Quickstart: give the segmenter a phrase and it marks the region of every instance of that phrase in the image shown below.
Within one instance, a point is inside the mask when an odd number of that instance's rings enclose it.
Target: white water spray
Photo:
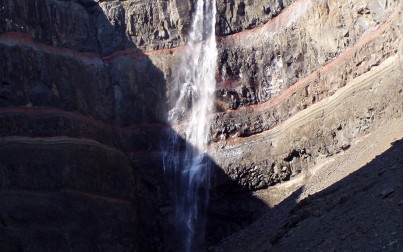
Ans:
[[[178,68],[174,84],[180,91],[175,107],[169,113],[169,121],[173,129],[180,119],[187,121],[184,139],[179,139],[179,134],[172,134],[164,158],[164,168],[174,184],[175,212],[177,238],[182,240],[180,249],[184,251],[192,251],[203,241],[206,221],[205,215],[209,198],[210,163],[206,155],[208,139],[209,119],[213,104],[215,85],[215,74],[217,54],[215,35],[216,9],[216,0],[198,0],[196,10],[188,40],[182,55],[182,60]],[[185,151],[181,146],[181,140],[185,141]]]

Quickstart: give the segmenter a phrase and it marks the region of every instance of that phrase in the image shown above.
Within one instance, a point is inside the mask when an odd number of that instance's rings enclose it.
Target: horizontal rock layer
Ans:
[[[0,21],[0,33],[7,32],[21,32],[28,33],[35,39],[57,47],[64,47],[87,52],[98,52],[104,55],[110,54],[116,51],[136,47],[146,51],[175,47],[183,44],[189,31],[192,15],[196,7],[196,0],[179,0],[163,1],[151,0],[146,2],[138,1],[130,1],[108,0],[103,1],[83,0],[50,0],[40,1],[20,0],[12,1],[4,0],[1,4],[0,13],[3,17]],[[255,27],[278,15],[283,9],[293,2],[293,0],[272,0],[268,2],[259,0],[246,2],[242,1],[218,1],[218,10],[217,35],[226,35]]]
[[[35,42],[21,33],[6,33],[0,35],[0,50],[3,57],[0,73],[1,78],[0,103],[2,107],[14,106],[41,107],[54,107],[69,111],[78,111],[97,120],[125,126],[141,122],[161,121],[164,110],[163,98],[164,94],[163,79],[162,73],[152,65],[151,61],[143,54],[137,54],[135,62],[127,57],[101,57],[97,54],[80,53],[70,49],[59,49],[43,44]]]
[[[384,122],[401,116],[403,111],[401,105],[403,87],[400,79],[402,72],[399,65],[397,55],[389,58],[383,63],[372,69],[367,73],[350,81],[332,96],[325,99],[296,114],[273,129],[250,137],[229,139],[212,145],[212,155],[219,166],[227,168],[226,173],[249,189],[258,189],[283,180],[281,176],[288,180],[290,174],[295,174],[312,166],[318,158],[331,156],[349,148],[352,142],[356,137],[367,133]]]
[[[135,189],[137,184],[129,158],[122,153],[114,149],[89,140],[64,137],[44,138],[14,137],[2,137],[0,141],[0,168],[1,172],[0,185],[0,196],[2,204],[0,211],[0,236],[1,240],[0,249],[4,251],[23,250],[30,249],[34,251],[67,250],[93,249],[106,250],[131,250],[136,248],[136,242],[139,238],[135,227],[137,225],[135,204],[136,200]]]

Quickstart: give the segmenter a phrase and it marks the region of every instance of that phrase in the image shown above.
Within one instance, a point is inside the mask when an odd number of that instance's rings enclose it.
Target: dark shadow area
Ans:
[[[267,211],[268,207],[259,199],[253,196],[251,192],[239,185],[228,176],[209,156],[205,156],[202,163],[208,171],[202,172],[202,176],[209,176],[209,179],[201,178],[200,185],[196,194],[198,198],[199,206],[195,229],[194,243],[191,251],[205,251],[209,247],[215,244],[225,237],[249,225]],[[166,131],[167,137],[162,145],[167,147],[166,154],[172,154],[176,157],[164,157],[165,168],[172,169],[173,167],[167,163],[179,163],[177,170],[166,170],[160,175],[165,177],[164,188],[168,188],[168,195],[165,210],[167,211],[165,219],[170,227],[167,228],[168,232],[165,236],[173,235],[161,250],[164,251],[184,251],[184,243],[183,238],[189,230],[185,227],[175,227],[175,210],[178,206],[174,202],[182,202],[186,196],[187,192],[182,191],[186,186],[181,185],[181,176],[183,176],[183,164],[180,160],[186,155],[186,147],[188,151],[194,151],[193,147],[177,134],[174,130],[171,129]],[[172,148],[171,139],[175,139],[174,147],[178,149],[173,151],[168,148]]]
[[[208,234],[205,251],[256,251],[254,248],[256,244],[266,240],[282,225],[290,210],[294,208],[299,197],[303,191],[302,187],[296,190],[289,196],[276,206],[271,208],[264,202],[252,195],[252,192],[239,186],[233,181],[229,179],[228,183],[233,184],[234,191],[225,195],[218,196],[214,195],[221,190],[219,187],[213,190],[209,214],[209,223],[207,231]]]
[[[232,236],[230,240],[222,242],[219,246],[212,248],[212,251],[351,251],[400,251],[403,247],[403,221],[402,217],[403,205],[403,140],[397,140],[389,149],[355,172],[327,188],[303,200],[297,204],[296,200],[301,192],[302,188],[296,192],[276,207],[269,209],[260,219],[244,230]]]
[[[336,251],[356,250],[367,251],[377,251],[381,250],[392,251],[399,251],[403,249],[403,201],[403,140],[398,140],[386,151],[352,174],[322,191],[315,194],[302,201],[292,209],[284,224],[270,240],[272,245],[271,251],[281,251],[285,248],[290,248],[295,251],[303,249],[307,251],[320,250],[324,251],[332,249]]]
[[[154,198],[148,184],[142,177],[147,172],[136,160],[144,158],[151,160],[156,157],[149,154],[159,150],[165,111],[165,84],[163,74],[132,42],[125,38],[125,24],[117,24],[108,19],[99,6],[88,1],[57,1],[5,0],[0,2],[1,15],[0,66],[0,251],[155,251],[163,247],[161,228],[163,221],[158,208],[161,198]],[[159,186],[157,178],[151,186]],[[155,171],[162,166],[154,166]]]

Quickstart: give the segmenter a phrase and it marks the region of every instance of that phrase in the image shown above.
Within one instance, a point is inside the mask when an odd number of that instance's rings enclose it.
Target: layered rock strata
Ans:
[[[99,1],[89,0],[47,0],[40,2],[25,0],[10,1],[4,0],[3,7],[0,11],[2,16],[0,32],[22,32],[30,34],[34,39],[43,41],[54,46],[73,48],[80,51],[101,52],[105,55],[110,54],[118,50],[133,49],[133,45],[143,50],[148,51],[176,47],[182,44],[186,39],[195,5],[195,1],[189,0],[180,0],[164,1],[152,0],[147,2],[110,0]],[[268,1],[219,1],[218,6],[218,17],[217,30],[219,35],[226,35],[253,28],[275,17],[286,7],[294,1],[272,0]]]
[[[401,64],[399,60],[402,56],[402,8],[401,3],[395,3],[394,7],[382,14],[383,21],[373,27],[369,26],[353,43],[326,59],[318,55],[309,62],[309,52],[298,64],[304,65],[304,73],[287,78],[286,72],[292,68],[293,63],[278,69],[277,76],[281,76],[284,89],[264,103],[234,110],[224,111],[213,116],[211,155],[216,163],[232,180],[218,175],[214,178],[217,195],[212,197],[212,202],[216,203],[212,216],[211,232],[217,234],[220,227],[222,236],[232,233],[224,227],[232,227],[232,230],[239,230],[247,226],[248,216],[257,216],[262,208],[256,207],[239,208],[239,202],[244,200],[241,195],[237,200],[224,200],[237,195],[230,190],[232,181],[236,181],[238,186],[250,190],[258,190],[291,179],[300,172],[306,172],[326,158],[347,150],[357,137],[367,134],[391,120],[402,116],[403,105],[402,89],[403,89]],[[278,17],[267,24],[266,34],[272,32],[277,25],[284,28],[285,22],[280,22],[282,15],[293,9],[293,4]],[[242,45],[242,32],[234,42],[241,48],[249,48],[259,37],[248,30],[245,36],[254,38]],[[284,49],[274,53],[282,58],[284,54],[293,53]],[[329,35],[318,39],[324,46],[328,44]],[[301,25],[309,22],[308,15],[300,18]],[[242,86],[241,77],[241,90],[257,90],[246,85]],[[316,45],[305,35],[299,38],[306,38],[310,47]],[[273,34],[279,37],[288,31],[285,29]],[[307,9],[307,14],[315,8],[315,3]],[[330,14],[338,13],[336,8],[328,10]],[[254,59],[252,51],[248,52],[249,58]],[[298,28],[299,33],[310,29]],[[245,200],[244,206],[253,206]],[[325,16],[323,24],[331,18]],[[271,50],[267,49],[265,55],[270,54]],[[314,20],[322,20],[321,15]],[[257,86],[265,82],[257,81]],[[259,103],[258,98],[252,103]],[[333,40],[340,42],[339,37]],[[302,0],[294,5],[302,4]],[[276,83],[272,78],[271,84]],[[310,54],[316,50],[309,50]],[[249,76],[258,76],[254,73]],[[304,40],[296,43],[302,44]],[[226,221],[220,222],[224,217]],[[289,12],[295,14],[295,10]]]
[[[178,96],[178,88],[171,85],[194,8],[194,1],[124,1],[0,0],[0,169],[0,197],[4,203],[0,208],[0,250],[97,250],[104,251],[169,250],[172,207],[162,176],[161,144],[167,131],[166,116]],[[215,111],[210,132],[210,156],[215,166],[207,241],[211,244],[249,224],[267,209],[264,203],[250,196],[251,191],[261,189],[292,178],[301,171],[308,170],[321,159],[347,150],[354,139],[382,126],[393,118],[402,116],[402,67],[403,63],[402,5],[400,1],[365,1],[345,2],[313,0],[275,1],[218,1],[217,38],[219,55]],[[183,134],[181,125],[177,125],[175,134]]]
[[[118,38],[119,26],[109,21],[105,13],[98,4],[86,4],[82,1],[0,1],[0,38],[0,126],[1,142],[0,175],[0,196],[3,203],[0,207],[0,250],[67,251],[113,251],[162,250],[162,219],[158,209],[162,199],[152,196],[159,181],[155,179],[149,182],[149,176],[159,178],[162,164],[158,162],[145,164],[137,161],[145,156],[152,156],[148,151],[159,150],[164,127],[161,123],[165,113],[163,75],[139,49],[128,39]],[[117,50],[130,48],[130,56],[121,55]],[[138,227],[144,227],[140,233]]]
[[[386,59],[399,54],[399,46],[401,35],[401,23],[401,13],[398,8],[385,22],[366,34],[355,44],[347,49],[336,58],[299,81],[280,95],[263,104],[233,111],[219,113],[214,116],[215,122],[212,127],[213,140],[219,141],[223,138],[230,138],[245,137],[269,130],[291,118],[299,112],[328,97],[332,97],[350,81],[377,66]],[[384,106],[390,106],[394,108],[390,113],[390,117],[401,116],[401,105],[399,101],[401,97],[401,81],[398,80],[402,74],[396,70],[389,78],[396,76],[396,86],[385,88],[390,96],[387,100],[392,102],[379,107],[372,99],[373,107],[355,116],[351,113],[347,116],[353,116],[357,122],[355,122],[357,129],[351,136],[336,140],[336,146],[330,147],[337,131],[343,128],[342,119],[333,123],[337,126],[323,127],[323,130],[331,131],[328,138],[320,149],[319,155],[330,156],[348,147],[350,141],[358,134],[366,130],[372,125],[374,118],[379,114],[385,115]],[[276,162],[266,165],[273,167],[285,160],[287,164],[295,158],[301,158],[311,156],[307,152],[310,148],[291,146],[286,150],[282,150],[283,154],[278,153],[274,156],[279,158]],[[290,165],[286,165],[293,173],[305,166],[298,163],[297,167]],[[321,143],[319,136],[314,136],[316,144]],[[331,117],[324,112],[324,117]],[[312,136],[308,133],[305,137]]]

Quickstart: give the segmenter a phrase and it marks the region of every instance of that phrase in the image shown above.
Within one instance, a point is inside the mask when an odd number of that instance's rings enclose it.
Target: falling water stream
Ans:
[[[181,55],[181,62],[178,66],[174,86],[178,87],[179,92],[175,106],[169,113],[169,122],[174,130],[181,121],[186,125],[181,138],[178,133],[171,134],[164,158],[164,168],[174,187],[173,191],[175,202],[175,226],[180,250],[187,251],[193,251],[203,242],[206,222],[205,212],[206,213],[209,197],[210,163],[206,153],[207,149],[209,122],[209,117],[213,103],[215,87],[215,74],[217,54],[215,35],[216,7],[216,0],[197,0],[196,12],[193,17],[192,25],[187,43]],[[181,145],[181,141],[186,143]]]

